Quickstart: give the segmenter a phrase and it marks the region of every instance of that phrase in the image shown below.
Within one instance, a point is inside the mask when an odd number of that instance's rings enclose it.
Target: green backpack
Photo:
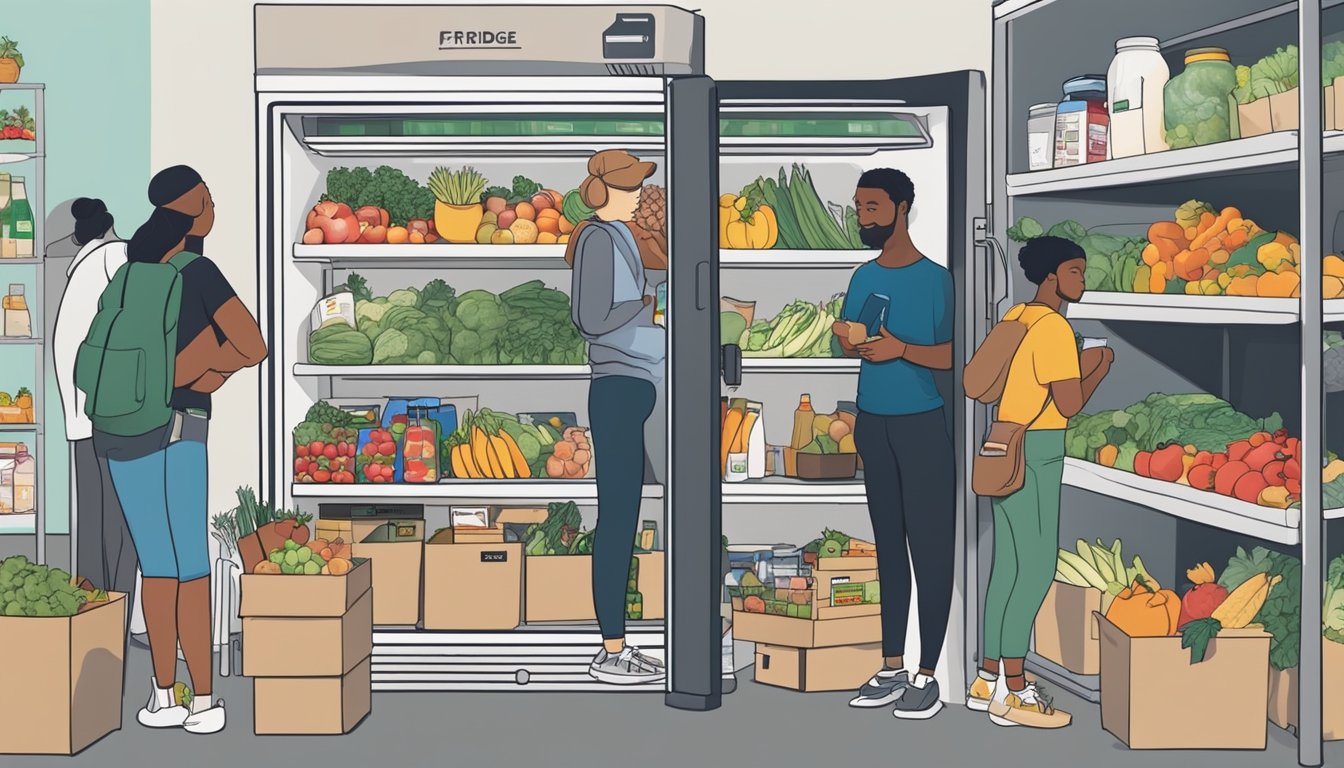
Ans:
[[[177,328],[182,286],[181,272],[199,255],[182,251],[165,263],[128,263],[120,267],[100,297],[98,311],[77,354],[74,373],[76,387],[86,394],[85,412],[98,432],[132,438],[168,424],[172,418],[171,399],[174,387]]]

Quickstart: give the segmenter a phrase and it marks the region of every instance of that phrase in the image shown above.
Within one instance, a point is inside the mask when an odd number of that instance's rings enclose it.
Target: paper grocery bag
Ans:
[[[1299,88],[1294,88],[1286,92],[1270,96],[1268,100],[1270,105],[1271,125],[1275,132],[1297,130],[1300,124],[1299,111]]]
[[[1323,110],[1325,130],[1330,131],[1339,130],[1339,123],[1336,114],[1336,107],[1335,98],[1336,90],[1333,84],[1324,87]]]
[[[1238,106],[1238,113],[1241,137],[1246,138],[1268,134],[1273,130],[1269,97],[1265,97],[1248,104],[1242,104]]]

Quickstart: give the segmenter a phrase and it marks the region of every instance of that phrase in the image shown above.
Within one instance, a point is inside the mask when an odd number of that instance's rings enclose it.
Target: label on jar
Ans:
[[[1056,124],[1055,159],[1054,166],[1059,167],[1075,165],[1085,162],[1081,152],[1080,138],[1084,132],[1085,126],[1086,112],[1079,112],[1059,114]]]
[[[1108,130],[1106,125],[1097,123],[1088,124],[1087,134],[1088,138],[1087,157],[1087,163],[1105,159],[1107,155],[1107,138]]]
[[[1029,170],[1038,170],[1049,169],[1052,164],[1052,155],[1053,145],[1052,136],[1047,132],[1029,134]]]

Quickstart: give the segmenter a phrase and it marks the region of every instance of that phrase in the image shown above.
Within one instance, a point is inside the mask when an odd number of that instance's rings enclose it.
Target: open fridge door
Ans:
[[[778,232],[762,241],[744,230],[726,231],[721,220],[719,275],[725,322],[740,330],[735,314],[750,313],[740,337],[719,340],[741,350],[742,386],[726,380],[722,396],[761,404],[767,444],[775,445],[773,472],[723,484],[724,530],[730,544],[763,540],[806,544],[828,527],[871,539],[862,469],[853,458],[847,470],[826,480],[798,478],[786,458],[801,395],[807,393],[815,413],[853,418],[859,360],[844,358],[830,341],[830,316],[837,316],[853,270],[878,254],[863,247],[852,203],[857,181],[864,171],[882,167],[898,168],[910,177],[917,193],[910,220],[911,236],[922,253],[951,272],[956,290],[954,361],[966,361],[988,328],[1004,282],[997,252],[985,250],[986,184],[984,78],[980,72],[954,72],[884,81],[820,82],[720,82],[721,206],[751,209],[778,198],[772,209]],[[976,498],[960,480],[955,513],[959,519],[952,612],[938,673],[945,699],[960,700],[977,646]],[[957,477],[964,478],[983,415],[966,407],[959,378],[947,373],[936,376],[956,452]],[[807,338],[775,348],[765,339],[794,313],[821,317]],[[912,607],[905,649],[909,659],[919,654],[918,614]],[[771,505],[768,530],[749,511],[752,506]],[[879,642],[879,636],[854,639],[856,645]],[[840,440],[841,459],[853,441]]]

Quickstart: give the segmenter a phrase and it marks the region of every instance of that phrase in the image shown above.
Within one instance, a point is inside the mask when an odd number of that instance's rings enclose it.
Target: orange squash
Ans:
[[[1172,590],[1162,589],[1140,577],[1131,586],[1124,589],[1114,598],[1106,612],[1106,618],[1132,637],[1159,637],[1176,635],[1181,606],[1179,597]]]

